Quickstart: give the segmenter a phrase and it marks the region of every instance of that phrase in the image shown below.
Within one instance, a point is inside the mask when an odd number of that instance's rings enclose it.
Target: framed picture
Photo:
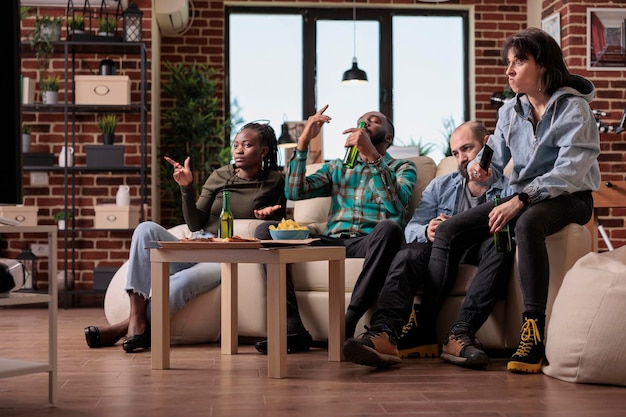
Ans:
[[[622,70],[626,70],[626,8],[587,8],[587,70],[604,70],[609,71]]]
[[[559,46],[561,45],[561,40],[560,17],[560,13],[555,13],[542,20],[542,29],[553,37],[556,41]]]

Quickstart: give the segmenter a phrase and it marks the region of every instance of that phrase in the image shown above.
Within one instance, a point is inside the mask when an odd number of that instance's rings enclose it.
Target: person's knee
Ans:
[[[139,242],[152,241],[156,235],[158,230],[163,228],[162,226],[154,222],[150,221],[145,221],[140,223],[135,229],[132,236],[132,240]]]
[[[276,225],[279,223],[275,221],[265,221],[256,227],[254,234],[254,237],[261,240],[270,240],[271,236],[269,230],[269,226],[272,225]]]
[[[404,236],[402,228],[397,222],[389,220],[385,220],[377,224],[377,225],[372,233],[376,235],[384,236],[386,240],[398,241],[402,241],[404,238]]]

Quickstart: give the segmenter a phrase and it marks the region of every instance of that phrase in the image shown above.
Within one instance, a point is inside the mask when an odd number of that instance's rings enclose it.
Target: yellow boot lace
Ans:
[[[521,329],[520,343],[514,356],[526,356],[530,351],[533,346],[541,342],[541,338],[537,324],[536,320],[527,318]]]
[[[402,332],[400,336],[400,338],[407,333],[414,327],[418,325],[415,311],[414,307],[413,309],[412,307],[410,316],[408,321],[404,326],[403,324]]]

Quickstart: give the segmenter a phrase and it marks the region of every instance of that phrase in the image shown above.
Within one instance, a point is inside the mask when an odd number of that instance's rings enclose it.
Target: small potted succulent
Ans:
[[[113,17],[101,17],[98,22],[98,36],[114,36],[117,28],[117,20]]]
[[[102,140],[105,145],[113,145],[115,136],[115,131],[118,121],[117,115],[113,114],[105,114],[98,118],[97,122],[98,126],[102,133]]]
[[[31,127],[28,125],[24,124],[22,125],[21,134],[21,140],[22,152],[26,153],[30,152],[31,140]]]
[[[45,78],[41,81],[42,101],[45,104],[56,104],[58,101],[58,93],[60,85],[60,78],[58,75],[50,74]]]
[[[68,22],[68,33],[72,35],[79,34],[85,34],[85,21],[83,16],[76,13],[72,15],[74,16],[69,17]]]
[[[65,230],[68,221],[73,217],[71,212],[63,210],[62,210],[55,213],[54,218],[55,222],[57,222],[59,231],[60,230]]]

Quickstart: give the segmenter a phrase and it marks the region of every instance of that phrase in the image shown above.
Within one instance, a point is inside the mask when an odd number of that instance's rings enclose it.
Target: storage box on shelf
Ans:
[[[18,222],[22,226],[36,226],[38,223],[37,218],[38,210],[38,206],[10,205],[0,205],[0,217],[8,219],[14,221]]]
[[[129,76],[98,75],[94,76],[88,75],[75,75],[75,82],[76,87],[75,96],[75,104],[82,105],[129,105],[131,102],[130,87],[131,82]]]
[[[26,152],[22,154],[23,160],[23,166],[41,166],[45,167],[47,166],[52,167],[54,164],[54,156],[52,153]]]
[[[93,273],[93,277],[94,285],[93,289],[96,291],[106,291],[107,288],[111,280],[119,268],[115,267],[95,267]]]
[[[140,214],[139,207],[129,206],[118,206],[114,204],[107,204],[103,205],[95,206],[95,228],[100,229],[134,229],[139,224]]]
[[[96,167],[99,168],[115,168],[124,167],[124,147],[120,145],[105,145],[86,145],[86,166],[92,168]]]

